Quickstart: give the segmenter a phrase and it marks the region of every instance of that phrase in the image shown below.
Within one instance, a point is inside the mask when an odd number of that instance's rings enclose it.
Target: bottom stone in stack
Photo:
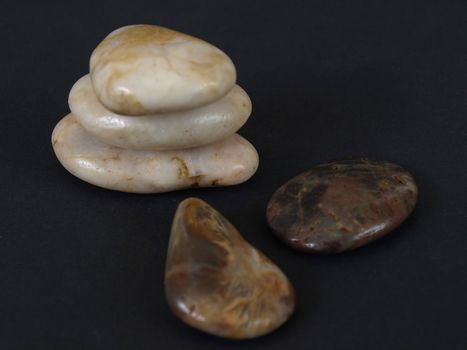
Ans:
[[[76,121],[73,115],[69,114],[56,125],[52,135],[52,142],[55,153],[60,162],[70,173],[87,182],[107,189],[138,193],[159,193],[193,187],[228,186],[238,184],[247,180],[256,172],[258,165],[258,154],[253,146],[245,139],[239,135],[235,134],[221,141],[201,147],[169,151],[148,151],[124,149],[106,144],[87,133]]]

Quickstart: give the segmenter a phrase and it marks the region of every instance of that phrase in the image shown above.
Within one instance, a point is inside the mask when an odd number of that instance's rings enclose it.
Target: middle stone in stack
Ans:
[[[91,73],[78,80],[71,90],[68,103],[72,113],[61,121],[55,129],[53,137],[54,149],[61,163],[73,174],[84,180],[102,187],[128,192],[151,193],[162,192],[196,186],[213,186],[234,185],[248,180],[256,171],[258,164],[258,154],[250,143],[235,132],[245,123],[251,112],[251,102],[246,92],[236,84],[236,73],[234,65],[227,55],[212,45],[199,39],[161,27],[149,25],[134,25],[118,29],[108,35],[93,52],[90,63]]]

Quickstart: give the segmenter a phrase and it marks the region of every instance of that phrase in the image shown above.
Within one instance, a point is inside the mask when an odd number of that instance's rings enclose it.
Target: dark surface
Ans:
[[[467,349],[467,1],[348,0],[294,1],[113,1],[98,2],[37,1],[1,3],[0,105],[2,110],[0,202],[0,349],[187,349]],[[86,184],[67,173],[54,157],[49,138],[55,123],[68,112],[67,95],[73,83],[88,71],[88,60],[93,47],[111,30],[130,23],[157,23],[204,38],[226,51],[237,65],[240,85],[252,96],[254,115],[241,131],[258,149],[262,161],[256,176],[241,186],[226,188],[193,190],[159,195],[134,195],[108,191]],[[296,288],[298,300],[295,316],[276,333],[251,341],[235,342],[216,338],[186,327],[170,313],[163,296],[164,263],[172,217],[178,202],[189,196],[201,197],[225,215],[254,246],[261,250],[284,270]],[[322,162],[349,156],[361,156],[398,163],[415,175],[421,195],[413,215],[394,233],[359,250],[334,256],[312,256],[292,250],[275,238],[266,225],[265,207],[273,191],[291,177]]]

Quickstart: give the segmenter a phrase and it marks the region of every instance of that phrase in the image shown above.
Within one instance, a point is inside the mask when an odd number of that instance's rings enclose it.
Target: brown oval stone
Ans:
[[[165,283],[166,296],[170,308],[179,319],[193,327],[217,336],[239,339],[256,337],[271,332],[285,322],[293,312],[295,301],[293,287],[281,270],[260,252],[245,241],[237,230],[218,212],[206,203],[196,198],[188,198],[180,204],[175,215],[169,244],[166,268]]]
[[[357,248],[387,234],[403,222],[412,211],[415,205],[418,191],[413,177],[401,167],[392,163],[372,161],[365,159],[351,159],[323,164],[301,174],[287,182],[274,193],[267,207],[267,218],[269,225],[279,238],[294,248],[312,253],[336,253]]]

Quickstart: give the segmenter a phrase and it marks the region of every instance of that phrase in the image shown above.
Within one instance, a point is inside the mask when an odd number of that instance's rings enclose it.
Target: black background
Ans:
[[[432,1],[334,0],[292,1],[83,1],[15,2],[1,4],[0,106],[1,110],[0,331],[0,349],[221,349],[467,349],[467,1]],[[135,23],[161,24],[208,40],[230,55],[238,68],[238,82],[252,97],[254,112],[240,132],[256,146],[261,156],[260,170],[248,183],[229,188],[202,189],[150,195],[138,195],[114,192],[88,185],[67,173],[55,158],[50,143],[52,128],[68,112],[67,95],[74,82],[87,72],[90,53],[105,35],[117,27]],[[295,316],[278,331],[258,339],[238,342],[215,338],[187,327],[172,316],[163,297],[164,262],[172,218],[179,200],[195,195],[209,202],[236,225],[245,238],[276,262],[296,286],[298,301]],[[399,163],[413,173],[419,185],[420,197],[414,214],[394,233],[357,251],[331,256],[312,256],[289,249],[272,235],[265,222],[265,207],[272,192],[289,178],[321,162],[348,156],[362,156]]]

